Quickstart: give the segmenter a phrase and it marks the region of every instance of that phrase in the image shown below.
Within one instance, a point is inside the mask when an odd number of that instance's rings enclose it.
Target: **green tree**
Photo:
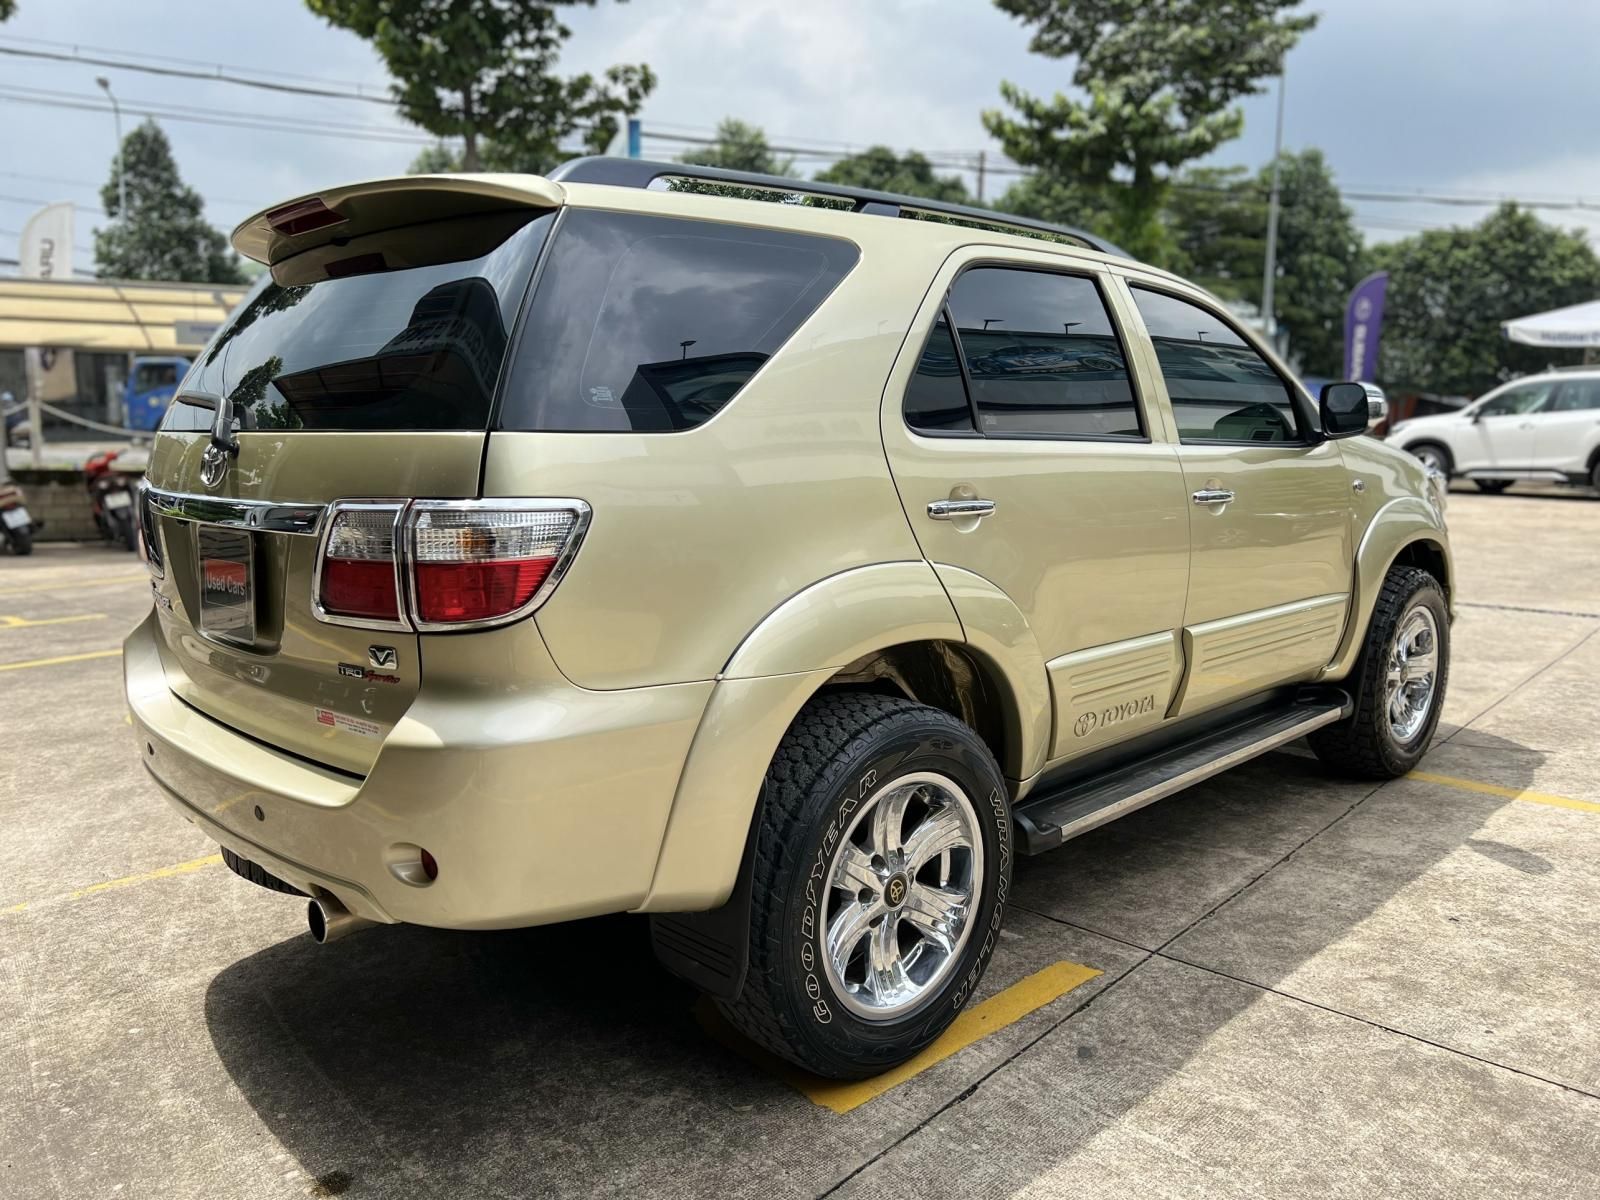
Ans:
[[[765,133],[761,128],[734,118],[726,118],[718,123],[715,141],[681,154],[678,162],[749,172],[785,176],[792,174],[795,160],[779,157],[768,144]]]
[[[1290,355],[1309,375],[1336,376],[1342,367],[1343,311],[1348,292],[1360,278],[1364,261],[1361,236],[1320,151],[1313,149],[1281,157],[1280,206],[1275,303],[1277,323],[1288,333]],[[1184,172],[1171,187],[1164,218],[1174,242],[1173,268],[1224,297],[1261,305],[1271,165],[1249,178],[1241,168],[1195,168]]]
[[[1106,234],[1135,254],[1156,262],[1165,262],[1173,247],[1160,218],[1173,170],[1204,157],[1240,133],[1244,118],[1234,101],[1261,90],[1261,80],[1278,72],[1285,54],[1316,21],[1315,15],[1289,13],[1301,0],[1162,0],[995,0],[998,7],[1034,29],[1029,49],[1050,58],[1075,58],[1071,81],[1082,95],[1039,99],[1006,82],[1000,91],[1017,114],[987,111],[983,121],[1011,158],[1055,178],[1102,191],[1111,222]]]
[[[461,170],[510,169],[544,173],[561,160],[561,141],[580,131],[590,152],[601,153],[617,135],[622,119],[637,112],[656,81],[646,64],[610,66],[601,79],[586,73],[563,79],[554,73],[562,46],[571,35],[556,11],[579,3],[592,7],[597,0],[333,0],[305,0],[313,13],[372,42],[394,77],[393,91],[403,116],[438,136],[462,138]]]
[[[899,157],[887,146],[873,146],[865,151],[842,159],[816,176],[818,181],[921,197],[949,203],[970,203],[967,187],[959,176],[939,176],[925,156],[913,150]]]
[[[772,150],[761,128],[734,118],[725,118],[718,124],[715,141],[686,152],[677,159],[681,163],[772,175],[787,176],[794,173],[794,159],[780,157]],[[685,179],[675,179],[668,183],[672,190],[724,196],[770,202],[793,202],[797,197],[784,193]]]
[[[1044,173],[1038,173],[1023,177],[1008,187],[994,205],[1000,211],[1082,229],[1110,239],[1112,235],[1110,213],[1099,191]]]
[[[1593,299],[1600,291],[1600,261],[1581,233],[1549,226],[1513,204],[1505,204],[1474,227],[1432,231],[1376,247],[1371,256],[1373,268],[1390,271],[1378,379],[1387,386],[1406,386],[1434,392],[1475,395],[1506,379],[1543,368],[1553,361],[1578,361],[1578,353],[1520,345],[1503,338],[1502,321]]]
[[[442,140],[425,148],[418,153],[407,169],[409,174],[425,174],[458,173],[463,170],[461,154]]]
[[[15,13],[16,9],[15,0],[0,0],[0,22],[7,20]]]
[[[146,121],[126,135],[122,145],[122,170],[126,173],[127,213],[121,212],[118,172],[114,161],[109,182],[101,189],[102,204],[111,222],[95,233],[96,272],[102,277],[129,279],[229,283],[241,283],[245,279],[224,235],[204,220],[201,196],[182,182],[167,137],[154,121]]]
[[[1267,218],[1266,198],[1245,166],[1188,168],[1171,182],[1162,217],[1171,237],[1170,268],[1228,300],[1259,300]]]

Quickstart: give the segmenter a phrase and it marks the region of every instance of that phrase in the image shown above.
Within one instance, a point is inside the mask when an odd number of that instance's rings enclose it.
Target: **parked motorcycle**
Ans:
[[[33,535],[42,523],[34,521],[25,505],[22,489],[8,475],[3,458],[0,453],[0,540],[9,546],[12,553],[20,556],[30,554],[33,548]]]
[[[138,535],[135,511],[134,479],[113,468],[112,464],[122,451],[106,451],[91,457],[85,465],[86,481],[95,522],[102,536],[134,552],[138,550]]]

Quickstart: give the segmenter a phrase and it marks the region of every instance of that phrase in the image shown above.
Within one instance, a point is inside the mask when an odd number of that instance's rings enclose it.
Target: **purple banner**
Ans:
[[[1352,381],[1373,381],[1377,370],[1379,343],[1388,277],[1388,272],[1377,272],[1362,280],[1350,293],[1345,320],[1344,380]]]

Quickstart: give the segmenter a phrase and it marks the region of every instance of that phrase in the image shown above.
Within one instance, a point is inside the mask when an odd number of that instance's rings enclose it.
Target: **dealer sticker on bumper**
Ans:
[[[364,737],[377,738],[383,736],[383,728],[375,722],[339,713],[323,708],[315,708],[315,714],[318,724],[331,729],[338,729]]]

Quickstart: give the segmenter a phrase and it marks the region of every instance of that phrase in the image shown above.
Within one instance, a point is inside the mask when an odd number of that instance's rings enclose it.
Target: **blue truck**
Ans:
[[[124,422],[127,428],[142,431],[152,431],[158,428],[179,384],[191,365],[190,359],[180,356],[134,356],[124,391]]]

